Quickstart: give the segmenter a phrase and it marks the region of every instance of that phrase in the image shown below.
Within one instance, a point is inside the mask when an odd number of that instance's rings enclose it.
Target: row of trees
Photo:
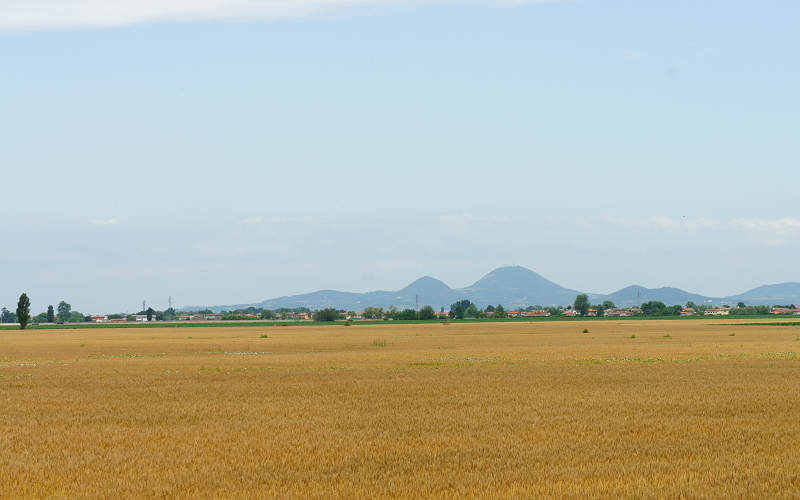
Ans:
[[[48,306],[47,311],[31,317],[30,312],[30,301],[27,295],[23,293],[20,297],[16,312],[12,312],[4,307],[0,311],[0,322],[5,323],[19,323],[27,326],[29,322],[44,323],[54,323],[57,321],[61,323],[86,321],[87,317],[80,313],[71,309],[71,305],[64,301],[59,302],[56,310],[52,305]]]
[[[19,323],[21,329],[25,329],[31,319],[30,314],[30,300],[26,293],[22,293],[19,298],[15,312],[10,311],[4,307],[0,311],[0,322],[5,323]]]
[[[679,316],[684,308],[689,308],[694,310],[698,314],[703,314],[709,307],[705,305],[698,305],[691,301],[687,302],[686,306],[674,305],[668,306],[660,301],[647,301],[641,305],[641,314],[648,316]],[[612,301],[605,301],[601,304],[591,305],[587,295],[582,293],[576,297],[572,308],[581,315],[586,315],[589,309],[596,309],[598,316],[602,316],[605,310],[612,309],[616,307]],[[769,306],[762,305],[756,306],[748,306],[743,302],[739,302],[736,307],[730,308],[729,315],[763,315],[770,314],[771,310]],[[786,307],[794,310],[794,305]]]

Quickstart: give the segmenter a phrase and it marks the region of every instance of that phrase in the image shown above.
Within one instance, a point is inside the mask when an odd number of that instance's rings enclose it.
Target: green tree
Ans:
[[[25,329],[25,328],[30,320],[30,301],[26,293],[22,293],[19,299],[16,311],[17,320],[20,326],[20,329]]]
[[[475,318],[479,317],[480,313],[480,312],[475,304],[471,304],[466,308],[465,312],[465,316]]]
[[[605,300],[601,305],[604,310],[609,309],[615,309],[616,307],[615,303],[613,301],[609,300]]]
[[[62,300],[59,303],[57,307],[58,315],[58,320],[62,322],[68,322],[70,318],[71,309],[71,305]]]
[[[16,323],[16,314],[10,311],[4,306],[0,312],[0,322],[5,323]]]
[[[573,306],[573,309],[583,316],[585,316],[587,312],[590,307],[590,303],[587,294],[580,294],[576,296]]]
[[[399,312],[397,307],[393,305],[391,305],[383,314],[383,318],[384,320],[393,319],[397,319],[398,314]]]
[[[260,312],[260,317],[261,319],[270,320],[275,319],[275,312],[271,310],[267,309],[265,309]]]
[[[641,309],[644,314],[650,316],[661,316],[667,314],[667,307],[663,302],[659,301],[649,301],[642,304]]]
[[[431,320],[436,319],[436,315],[434,309],[429,305],[425,305],[419,312],[417,317],[421,320]]]
[[[397,319],[404,320],[414,320],[418,319],[418,314],[416,313],[418,312],[413,309],[408,308],[403,310],[398,314]]]
[[[152,307],[148,307],[148,308],[145,312],[145,313],[147,316],[147,322],[152,321],[153,316],[157,313],[155,311]]]
[[[313,317],[315,321],[322,321],[329,322],[336,321],[339,316],[339,311],[333,308],[325,308],[314,313]]]
[[[163,312],[163,319],[167,321],[172,321],[176,319],[177,315],[177,314],[174,308],[170,307]]]
[[[674,306],[670,306],[666,307],[665,312],[666,315],[679,316],[683,308],[679,305],[672,305]]]
[[[49,323],[53,323],[55,320],[55,316],[54,309],[52,305],[49,305],[47,310],[46,317],[46,321]]]
[[[745,302],[739,301],[737,305],[738,308],[745,308],[746,306]]]
[[[506,313],[502,305],[499,305],[494,308],[494,311],[492,315],[492,318],[506,318]],[[488,308],[487,306],[487,310],[488,312]]]
[[[495,307],[492,305],[488,305],[485,310],[488,313],[492,313],[495,311]]]
[[[366,307],[361,314],[364,319],[381,319],[383,316],[383,309],[375,307]]]

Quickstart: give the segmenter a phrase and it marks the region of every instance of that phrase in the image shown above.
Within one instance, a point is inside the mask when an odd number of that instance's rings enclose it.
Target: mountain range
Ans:
[[[399,291],[376,291],[361,293],[327,290],[297,295],[279,297],[256,303],[218,306],[186,307],[181,310],[211,309],[215,312],[253,307],[269,309],[306,307],[313,310],[329,307],[347,310],[362,310],[367,307],[383,307],[414,308],[418,302],[419,306],[430,305],[437,309],[441,307],[447,308],[457,300],[468,299],[480,307],[501,304],[507,309],[533,305],[552,306],[571,304],[580,291],[563,287],[524,267],[514,266],[497,268],[487,274],[470,286],[463,288],[452,288],[436,278],[427,276],[420,278]],[[636,284],[609,294],[588,293],[592,304],[610,300],[620,307],[632,306],[651,300],[661,301],[668,305],[685,304],[690,301],[697,303],[734,305],[740,301],[749,305],[800,304],[800,283],[795,282],[761,286],[737,295],[722,297],[711,297],[670,287],[650,289]]]

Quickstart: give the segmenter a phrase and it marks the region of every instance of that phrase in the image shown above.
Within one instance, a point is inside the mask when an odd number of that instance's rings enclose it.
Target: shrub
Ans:
[[[349,320],[345,320],[343,324],[345,325],[343,326],[351,326],[352,322]]]
[[[583,332],[581,332],[585,334],[590,332],[589,331],[588,329],[583,329]]]
[[[268,338],[268,335],[267,334],[263,334],[259,337],[262,338]]]
[[[385,339],[383,340],[373,340],[373,346],[378,347],[384,347],[387,345],[387,341]]]
[[[447,325],[449,325],[451,322],[451,320],[449,316],[445,316],[442,320],[442,324]]]
[[[633,333],[630,338],[633,339],[637,338],[636,337],[635,333],[634,335]]]
[[[729,336],[735,336],[736,334],[732,332],[732,333],[729,334]]]

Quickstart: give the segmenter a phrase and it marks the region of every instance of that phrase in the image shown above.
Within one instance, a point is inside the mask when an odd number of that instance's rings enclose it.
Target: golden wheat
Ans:
[[[800,353],[799,327],[731,326],[732,320],[497,323],[253,328],[249,327],[0,332],[0,495],[4,497],[450,497],[797,497],[800,493]]]

